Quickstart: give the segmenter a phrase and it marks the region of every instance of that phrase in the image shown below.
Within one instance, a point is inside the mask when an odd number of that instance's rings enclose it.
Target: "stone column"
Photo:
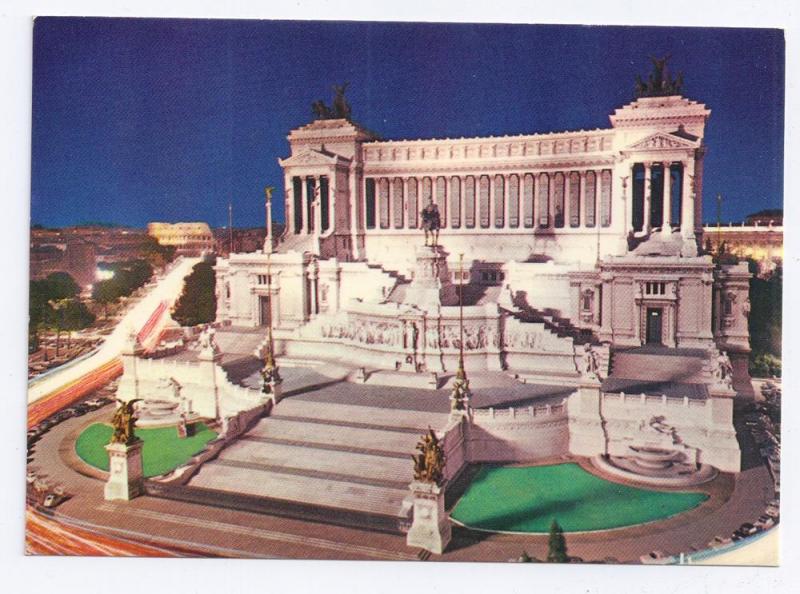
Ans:
[[[105,446],[109,457],[109,476],[104,488],[104,500],[130,500],[144,493],[143,481],[142,452],[143,441],[137,440],[130,444],[120,443],[110,443]]]
[[[271,192],[268,192],[266,198],[265,206],[266,212],[266,235],[264,247],[264,253],[272,253],[273,249],[273,238],[272,215],[272,203]]]
[[[285,174],[284,179],[285,214],[286,227],[294,234],[295,230],[294,223],[294,184],[291,176]]]
[[[564,198],[563,202],[563,206],[564,228],[567,229],[571,227],[571,208],[570,204],[571,188],[571,171],[568,170],[564,172],[564,187],[563,194]]]
[[[359,222],[358,214],[360,209],[364,209],[360,201],[360,185],[357,173],[357,168],[352,165],[348,170],[349,199],[350,209],[350,231],[351,251],[352,257],[356,260],[360,259],[360,253],[358,244]]]
[[[510,181],[508,175],[503,175],[504,208],[504,213],[503,226],[504,230],[509,228],[509,222],[510,206],[509,193]]]
[[[444,505],[444,488],[428,482],[414,481],[409,486],[413,496],[413,520],[412,525],[407,535],[407,545],[411,547],[418,547],[436,554],[442,554],[451,540],[451,526]]]
[[[306,176],[301,176],[301,204],[302,226],[301,233],[309,233],[308,206],[308,184]]]
[[[586,193],[587,170],[581,170],[580,173],[580,198],[578,207],[580,211],[581,207],[585,211],[581,214],[584,215],[578,220],[583,220],[583,226],[587,227],[586,202],[587,198]]]
[[[315,254],[320,255],[321,221],[321,177],[314,176],[314,194],[312,202],[312,210],[314,227],[313,232],[314,239],[313,244],[313,249]]]
[[[388,224],[387,229],[390,230],[394,229],[394,197],[393,178],[389,177],[386,178],[387,182],[388,218]]]
[[[651,210],[652,172],[651,163],[645,161],[644,166],[644,185],[643,208],[643,230],[645,233],[649,233],[651,229]]]
[[[489,223],[488,228],[491,229],[495,228],[495,183],[494,185],[495,177],[494,173],[487,175],[488,181],[488,206],[489,214],[488,221]]]
[[[663,237],[668,238],[671,234],[671,162],[664,162],[663,165],[664,176],[663,193],[663,204],[662,227],[661,233]]]
[[[461,175],[463,176],[459,176],[460,184],[459,209],[460,219],[460,229],[466,229],[466,215],[465,211],[466,199],[465,197],[466,193],[466,182],[467,176]]]
[[[694,159],[690,158],[683,162],[683,182],[681,212],[681,232],[683,237],[688,240],[694,240],[694,228],[695,224],[694,217],[695,210],[694,199],[695,195],[694,188]]]

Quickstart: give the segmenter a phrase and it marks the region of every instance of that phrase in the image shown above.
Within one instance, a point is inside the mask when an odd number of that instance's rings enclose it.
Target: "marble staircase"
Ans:
[[[354,405],[316,402],[288,397],[276,406],[271,416],[263,419],[248,432],[221,452],[217,459],[205,464],[189,482],[187,490],[200,492],[206,497],[213,494],[221,505],[238,506],[245,499],[249,509],[330,523],[354,526],[390,532],[402,532],[408,525],[410,509],[408,485],[412,477],[412,455],[419,437],[430,427],[437,429],[445,426],[447,414]]]

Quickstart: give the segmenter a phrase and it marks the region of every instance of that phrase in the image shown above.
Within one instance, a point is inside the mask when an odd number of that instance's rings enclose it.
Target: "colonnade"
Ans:
[[[304,176],[286,176],[286,187],[291,189],[291,199],[287,201],[287,222],[291,220],[294,234],[312,234],[317,230],[324,233],[330,226],[331,216],[330,197],[335,188],[330,188],[329,183],[330,178],[326,175],[308,175]]]
[[[611,208],[612,173],[610,169],[579,170],[531,173],[399,177],[364,177],[363,207],[366,229],[413,229],[419,227],[419,213],[431,199],[439,206],[442,227],[454,229],[465,228],[488,228],[503,229],[526,228],[549,228],[611,226]]]
[[[681,232],[684,237],[689,238],[694,236],[695,221],[694,158],[689,160],[656,162],[650,161],[632,164],[632,180],[635,174],[634,168],[641,166],[644,172],[644,183],[642,197],[642,221],[641,230],[648,233],[654,228],[653,221],[653,200],[656,196],[653,190],[653,174],[655,169],[661,168],[663,180],[662,189],[661,235],[669,236],[675,224],[679,222]],[[678,180],[680,185],[679,196],[680,202],[679,221],[673,220],[673,205],[672,170],[674,165],[679,165],[680,171]]]

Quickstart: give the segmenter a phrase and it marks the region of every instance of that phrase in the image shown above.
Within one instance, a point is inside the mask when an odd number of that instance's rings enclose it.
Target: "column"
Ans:
[[[285,211],[285,226],[294,234],[294,191],[293,178],[288,175],[284,175],[284,189]]]
[[[314,221],[314,234],[318,239],[321,235],[321,177],[314,176],[314,195],[312,203],[312,210]]]
[[[352,164],[348,171],[349,198],[350,210],[351,254],[354,259],[359,260],[360,254],[358,244],[359,209],[364,207],[361,203],[360,180],[355,167]]]
[[[570,205],[571,187],[571,171],[568,170],[564,172],[564,187],[563,192],[564,198],[563,203],[563,207],[564,229],[567,229],[571,227],[571,209]]]
[[[652,170],[650,162],[644,162],[644,186],[643,207],[644,211],[643,216],[643,231],[649,234],[651,230],[651,206]]]
[[[495,226],[495,174],[487,174],[488,182],[488,208],[489,212],[488,221],[489,223],[488,228],[492,230]]]
[[[409,202],[409,178],[403,176],[402,180],[403,198],[402,206],[403,210],[403,229],[409,229],[409,214],[408,210]]]
[[[301,233],[309,233],[308,208],[307,209],[308,202],[308,185],[306,176],[301,176],[301,194],[302,198],[301,202],[302,226]]]
[[[460,216],[460,229],[466,229],[466,215],[465,210],[466,200],[465,196],[466,192],[466,182],[467,176],[463,175],[459,176],[460,184],[459,210]]]
[[[664,162],[663,165],[664,178],[663,189],[663,205],[662,228],[661,233],[664,238],[671,236],[671,162]]]
[[[686,239],[694,239],[694,213],[695,209],[694,204],[694,159],[690,158],[682,162],[683,170],[681,216],[681,230],[682,236]]]
[[[387,189],[388,211],[388,225],[387,229],[390,230],[394,229],[394,206],[393,201],[394,197],[393,186],[393,178],[389,177],[387,180]]]
[[[270,189],[265,190],[266,196],[265,209],[266,207],[266,236],[264,248],[264,252],[269,253],[273,252],[273,239],[272,216],[272,190]],[[287,216],[286,220],[290,220]]]
[[[587,171],[583,169],[580,173],[580,204],[577,206],[584,209],[583,217],[582,218],[584,227],[588,226],[587,225],[586,206],[586,191]]]
[[[503,229],[509,229],[509,215],[510,211],[509,202],[510,204],[509,195],[509,189],[510,181],[508,175],[503,175],[503,181],[504,203],[504,220]]]

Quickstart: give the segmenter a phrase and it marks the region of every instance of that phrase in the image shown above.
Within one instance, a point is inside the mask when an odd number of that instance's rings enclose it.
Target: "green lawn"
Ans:
[[[202,450],[206,443],[216,437],[217,433],[210,429],[204,423],[195,424],[196,434],[183,440],[178,437],[176,427],[146,428],[136,428],[135,433],[144,443],[142,452],[143,462],[143,471],[146,478],[163,474],[187,462],[192,456]],[[87,463],[102,470],[109,471],[108,455],[104,447],[110,441],[113,431],[110,425],[102,423],[95,423],[86,428],[79,437],[75,445],[78,456]]]
[[[692,509],[707,499],[707,494],[692,492],[664,492],[626,486],[608,481],[590,474],[574,463],[546,466],[524,467],[483,466],[453,511],[452,517],[467,526],[488,530],[520,532],[547,532],[554,518],[566,532],[601,530],[633,525],[664,518]]]

